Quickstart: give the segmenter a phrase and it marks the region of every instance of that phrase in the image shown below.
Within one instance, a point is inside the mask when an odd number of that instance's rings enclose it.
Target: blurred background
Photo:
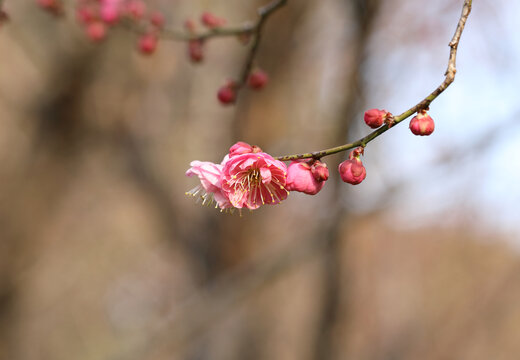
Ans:
[[[12,20],[0,28],[0,358],[8,360],[285,359],[517,359],[520,349],[519,165],[520,37],[516,36],[520,3],[503,0],[476,0],[459,47],[457,80],[430,107],[437,128],[431,137],[413,137],[405,122],[372,142],[365,151],[366,180],[356,187],[342,183],[335,170],[345,154],[327,157],[331,177],[319,195],[292,194],[283,204],[233,216],[199,205],[184,194],[198,182],[183,175],[193,159],[218,162],[237,139],[256,145],[274,155],[313,151],[354,140],[370,132],[361,119],[365,109],[382,107],[397,115],[421,100],[442,82],[448,58],[448,45],[460,15],[463,0],[295,0],[269,18],[256,62],[270,74],[271,82],[262,92],[243,91],[236,107],[222,107],[215,98],[218,87],[240,73],[247,50],[234,38],[209,41],[203,65],[189,64],[185,43],[162,41],[152,57],[137,54],[135,33],[115,28],[100,46],[89,43],[71,13],[59,20],[39,9],[32,0],[6,0],[5,7]],[[256,18],[256,9],[269,1],[151,0],[147,4],[164,12],[169,28],[181,29],[185,19],[209,10],[236,25]]]

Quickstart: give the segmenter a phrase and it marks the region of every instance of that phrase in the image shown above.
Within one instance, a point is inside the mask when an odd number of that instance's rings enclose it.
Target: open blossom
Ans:
[[[222,187],[227,194],[232,205],[237,208],[244,208],[255,209],[265,204],[277,204],[287,198],[288,192],[285,187],[286,183],[287,169],[284,163],[263,152],[252,153],[252,152],[230,157],[223,165],[223,170]]]
[[[186,176],[198,176],[201,184],[196,187],[187,193],[188,195],[197,196],[202,199],[204,205],[212,205],[215,201],[221,209],[227,209],[232,207],[227,195],[223,190],[221,181],[222,177],[222,165],[209,162],[194,161],[190,163],[191,168],[186,172]]]
[[[203,200],[203,204],[211,204],[216,202],[218,207],[224,210],[236,208],[240,209],[244,208],[255,209],[265,204],[277,204],[287,198],[288,192],[285,187],[287,174],[287,169],[284,163],[261,151],[259,147],[242,142],[238,142],[230,148],[229,154],[225,156],[221,164],[217,164],[209,162],[193,161],[190,168],[186,173],[187,177],[197,175],[202,183],[186,194],[197,196]]]
[[[308,161],[294,161],[288,166],[287,183],[286,188],[290,191],[297,191],[312,195],[317,194],[323,187],[328,178],[329,174],[326,164],[319,161],[310,162]]]

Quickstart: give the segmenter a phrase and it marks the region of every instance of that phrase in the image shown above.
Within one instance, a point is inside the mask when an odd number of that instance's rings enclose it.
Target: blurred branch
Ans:
[[[269,17],[279,9],[286,5],[288,0],[275,0],[270,3],[258,9],[259,19],[253,24],[248,24],[238,27],[216,28],[199,34],[195,34],[176,30],[170,30],[166,29],[162,31],[162,36],[167,39],[182,41],[204,41],[211,38],[221,37],[248,36],[252,37],[250,48],[242,71],[239,80],[236,84],[237,89],[241,87],[245,84],[253,66],[254,60],[262,38],[262,32],[265,24]]]
[[[252,42],[240,79],[239,83],[236,85],[240,86],[244,85],[251,71],[256,53],[257,53],[262,36],[262,31],[265,24],[270,15],[274,13],[278,9],[287,4],[287,0],[276,0],[271,3],[259,9],[258,13],[260,17],[254,29]]]
[[[447,89],[450,84],[454,82],[456,71],[456,56],[461,35],[468,17],[471,11],[472,5],[472,0],[465,0],[459,21],[453,37],[449,44],[450,48],[450,52],[449,59],[444,81],[429,95],[420,102],[401,114],[393,118],[392,123],[383,126],[364,137],[354,142],[331,148],[324,150],[308,153],[280,156],[275,158],[282,161],[286,161],[307,158],[313,158],[318,159],[322,157],[334,154],[358,147],[364,147],[370,142],[378,137],[395,125],[403,121],[415,113],[421,110],[427,110],[432,102],[443,92]]]

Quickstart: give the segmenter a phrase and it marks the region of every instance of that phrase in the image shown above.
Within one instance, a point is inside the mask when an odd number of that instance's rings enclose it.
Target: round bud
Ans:
[[[360,159],[356,157],[352,158],[353,159],[346,160],[339,165],[338,169],[342,180],[347,183],[354,185],[361,183],[365,179],[366,175],[366,170],[363,165]]]
[[[425,110],[421,110],[411,121],[409,126],[412,133],[419,136],[427,136],[433,133],[435,126],[433,119],[429,116]]]
[[[191,61],[191,62],[195,63],[199,63],[203,61],[204,57],[204,52],[203,41],[201,40],[192,40],[188,42],[188,54]]]
[[[327,165],[318,160],[311,165],[311,171],[314,177],[317,181],[326,181],[329,177],[329,171]]]
[[[138,48],[141,53],[147,55],[154,53],[157,47],[158,39],[156,35],[152,33],[147,34],[143,35],[139,38],[138,44]]]
[[[153,12],[150,16],[150,21],[152,25],[159,29],[162,29],[165,23],[165,19],[162,13],[155,11],[157,12]]]
[[[184,27],[188,32],[192,34],[195,33],[196,29],[196,25],[194,20],[192,19],[186,19],[184,23]]]
[[[95,21],[87,25],[86,29],[86,33],[89,39],[94,42],[99,42],[103,40],[106,36],[107,31],[106,28],[105,24],[99,21]]]
[[[367,111],[366,111],[364,115],[364,120],[367,125],[372,128],[378,128],[382,126],[385,120],[390,113],[385,110],[371,109]]]
[[[204,12],[201,17],[201,21],[203,25],[210,29],[214,29],[222,26],[226,24],[227,21],[225,19],[218,17],[213,14],[209,12]]]
[[[259,90],[265,87],[269,80],[268,76],[264,71],[260,69],[255,69],[257,70],[252,71],[248,78],[248,86],[253,89],[258,90]]]
[[[219,89],[217,95],[218,100],[224,105],[229,105],[234,103],[236,99],[236,88],[235,90],[236,85],[234,82],[230,81]]]
[[[126,5],[126,10],[128,14],[132,17],[137,20],[142,19],[146,12],[146,5],[143,1],[139,0],[130,0]]]
[[[79,23],[86,25],[94,21],[96,16],[94,10],[89,6],[81,6],[77,8],[76,13],[76,17]]]
[[[106,3],[106,5],[103,5],[100,9],[100,16],[102,20],[106,23],[110,25],[113,25],[118,22],[120,14],[120,10],[118,6],[112,3]]]

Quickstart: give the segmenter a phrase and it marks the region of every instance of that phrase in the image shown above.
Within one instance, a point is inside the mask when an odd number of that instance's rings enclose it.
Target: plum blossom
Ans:
[[[190,164],[191,168],[186,173],[187,177],[198,176],[201,184],[185,194],[197,197],[202,200],[202,205],[211,205],[214,203],[223,210],[228,209],[232,207],[227,195],[222,189],[221,178],[222,180],[222,171],[223,165],[210,162],[192,161]]]
[[[186,173],[187,177],[197,175],[202,183],[186,194],[200,197],[203,204],[211,204],[216,203],[221,210],[229,210],[246,208],[251,210],[256,209],[262,205],[270,205],[277,204],[287,198],[289,192],[286,188],[287,168],[284,163],[275,159],[270,155],[261,151],[259,147],[240,142],[231,147],[229,153],[224,158],[221,164],[197,161],[190,162],[191,167]]]
[[[253,153],[252,152],[230,157],[224,164],[223,171],[222,187],[227,194],[232,205],[237,208],[242,208],[255,209],[265,204],[270,205],[277,204],[287,198],[288,192],[286,185],[287,167],[283,162],[276,160],[269,154],[262,152]]]

